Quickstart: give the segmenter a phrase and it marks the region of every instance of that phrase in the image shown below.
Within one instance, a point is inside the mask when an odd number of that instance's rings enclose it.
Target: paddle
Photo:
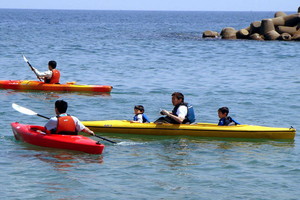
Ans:
[[[12,108],[13,108],[19,112],[27,115],[34,115],[45,118],[46,119],[50,119],[50,118],[39,114],[31,110],[24,107],[18,105],[14,103],[12,103]]]
[[[117,143],[106,138],[96,135],[94,135],[94,136],[106,141],[110,142],[111,143],[115,143],[113,144]]]
[[[27,115],[35,115],[46,119],[50,119],[50,118],[39,114],[27,108],[26,108],[14,103],[12,103],[12,108],[13,108],[19,112]],[[106,141],[113,143],[117,143],[106,138],[96,135],[94,135],[94,136]]]
[[[34,69],[25,56],[23,54],[23,57],[24,61],[28,64],[31,69],[35,74],[40,81],[42,81],[39,77]]]

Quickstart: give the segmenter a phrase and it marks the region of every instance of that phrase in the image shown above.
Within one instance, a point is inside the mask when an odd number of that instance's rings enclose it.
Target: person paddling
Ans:
[[[83,132],[87,133],[91,135],[95,135],[93,131],[83,125],[79,120],[79,119],[73,116],[66,114],[67,109],[68,105],[66,101],[62,100],[57,100],[55,103],[55,111],[57,115],[57,116],[50,118],[50,119],[45,125],[46,131],[52,133],[52,134],[73,135],[78,135],[78,132]]]
[[[56,61],[52,60],[48,62],[48,71],[42,72],[38,71],[36,68],[32,67],[32,69],[36,74],[39,78],[44,78],[44,82],[46,83],[55,84],[59,84],[60,80],[60,71],[56,69],[57,64]]]

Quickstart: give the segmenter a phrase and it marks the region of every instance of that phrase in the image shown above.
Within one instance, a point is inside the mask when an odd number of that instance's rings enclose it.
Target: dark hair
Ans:
[[[136,109],[142,112],[143,114],[144,112],[144,107],[141,105],[137,105],[133,108]]]
[[[184,102],[184,95],[182,93],[178,92],[175,92],[171,95],[174,96],[178,99],[182,99],[182,102]]]
[[[224,114],[226,113],[228,116],[229,111],[228,107],[222,107],[218,109],[218,112],[220,112]]]
[[[54,69],[55,69],[57,65],[56,61],[51,60],[51,61],[48,62],[48,66],[50,66]]]
[[[57,108],[58,112],[61,113],[65,113],[66,112],[68,107],[68,103],[66,101],[62,100],[57,100],[55,103],[55,108]]]

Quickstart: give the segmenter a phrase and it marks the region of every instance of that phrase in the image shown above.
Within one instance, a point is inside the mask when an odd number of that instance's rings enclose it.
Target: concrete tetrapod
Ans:
[[[237,39],[236,33],[237,35],[237,30],[233,29],[235,28],[229,27],[225,27],[227,28],[223,28],[223,31],[222,29],[220,36],[221,34],[222,39]]]

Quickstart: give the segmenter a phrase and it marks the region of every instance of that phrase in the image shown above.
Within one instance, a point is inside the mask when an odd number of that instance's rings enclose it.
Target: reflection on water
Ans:
[[[78,163],[78,161],[74,159],[75,158],[71,155],[67,153],[62,153],[55,155],[54,153],[53,155],[47,154],[36,154],[35,157],[47,163],[49,163],[54,166],[54,168],[60,171],[67,171],[68,169],[69,168],[74,167],[74,163]]]
[[[33,157],[33,156],[42,161],[49,164],[49,165],[53,166],[54,169],[60,171],[69,171],[73,168],[83,164],[102,164],[103,162],[103,156],[101,155],[96,155],[88,154],[81,152],[71,151],[69,150],[55,149],[43,147],[33,146],[25,143],[24,150],[31,150],[30,155],[28,154],[22,156],[25,157]],[[32,151],[34,151],[33,153],[32,155]]]
[[[60,99],[63,97],[70,97],[74,96],[75,99],[77,95],[87,96],[92,97],[90,96],[95,96],[105,98],[110,98],[111,96],[111,94],[110,93],[92,92],[69,92],[57,91],[53,92],[49,91],[25,90],[27,91],[14,90],[8,89],[10,90],[5,90],[1,91],[1,94],[7,96],[11,96],[21,94],[19,95],[24,95],[27,97],[36,99],[41,100],[51,100]]]
[[[294,141],[274,141],[257,139],[253,140],[245,139],[225,139],[227,140],[200,138],[196,139],[186,137],[188,138],[179,138],[177,139],[160,141],[162,151],[157,153],[157,157],[163,160],[163,163],[167,163],[168,169],[171,170],[178,170],[178,167],[185,167],[193,165],[198,165],[200,166],[204,163],[198,163],[194,157],[195,153],[204,157],[207,157],[209,155],[214,157],[222,163],[220,160],[225,160],[232,159],[232,151],[239,156],[243,155],[245,159],[250,158],[255,159],[253,160],[259,159],[262,157],[270,157],[269,152],[267,150],[271,148],[278,152],[293,150],[295,146]],[[262,152],[257,152],[257,149],[264,149],[269,153]]]
[[[40,182],[39,184],[47,185],[46,186],[45,192],[52,194],[55,193],[65,192],[71,189],[69,189],[69,188],[65,186],[65,184],[56,183],[50,182],[44,182],[46,183]]]
[[[96,155],[90,156],[85,156],[81,154],[76,155],[66,152],[61,152],[57,153],[49,153],[37,154],[34,156],[44,162],[48,163],[53,166],[56,170],[61,171],[65,171],[72,170],[70,169],[77,166],[80,164],[95,163],[102,164],[103,162],[103,157],[102,155],[94,156]]]

